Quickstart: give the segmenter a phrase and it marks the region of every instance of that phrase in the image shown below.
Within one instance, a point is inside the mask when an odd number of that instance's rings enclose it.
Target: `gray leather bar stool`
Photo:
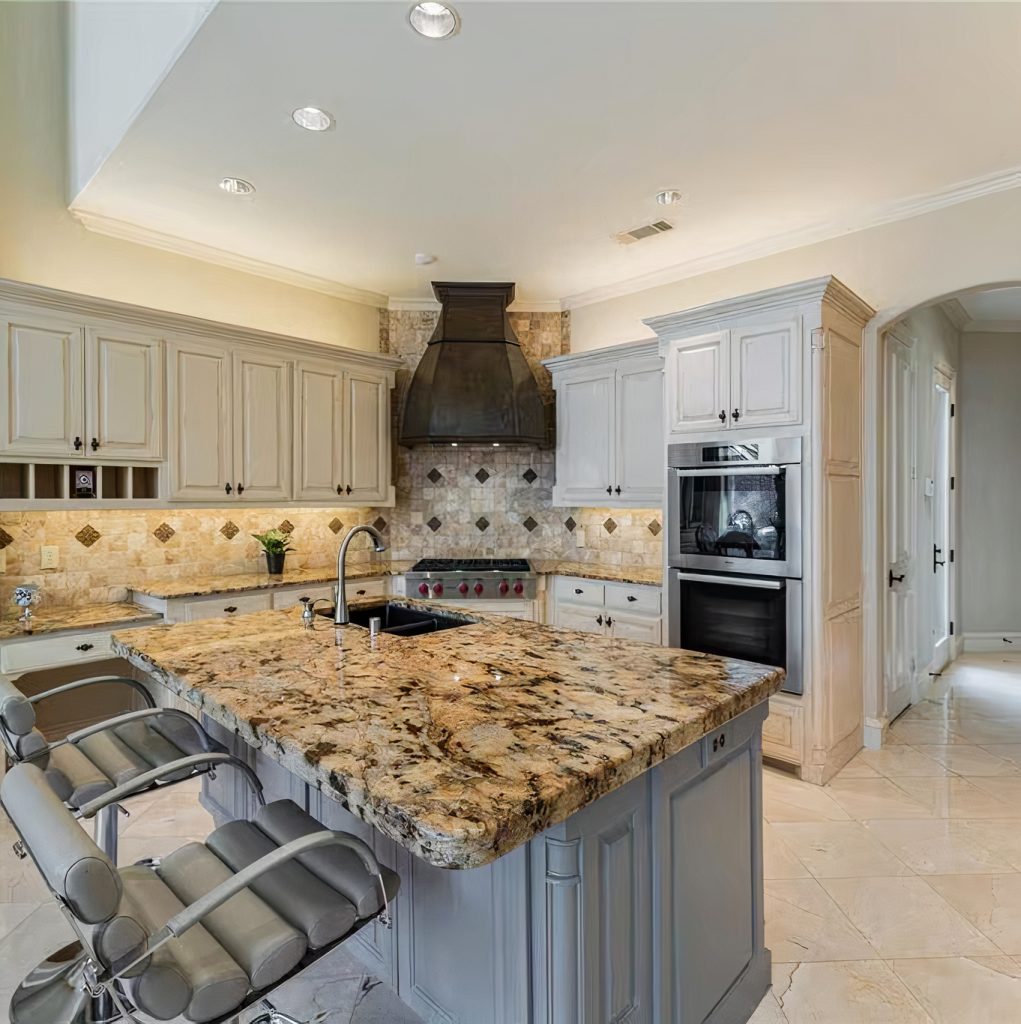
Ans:
[[[191,715],[172,709],[159,709],[144,686],[132,678],[117,676],[99,676],[72,682],[28,698],[10,681],[0,678],[0,739],[11,762],[31,762],[40,768],[56,794],[73,809],[153,770],[192,754],[224,751]],[[37,727],[35,706],[46,699],[102,684],[122,685],[134,690],[148,706],[73,732],[63,739],[49,744]],[[107,855],[117,863],[117,816],[129,812],[112,803],[96,820],[96,840]],[[150,786],[170,786],[212,769],[199,767],[167,775]]]
[[[0,802],[17,832],[25,855],[30,855],[79,939],[50,956],[26,977],[11,999],[11,1024],[113,1024],[116,1020],[144,1024],[136,1014],[163,1021],[180,1016],[197,1024],[225,1024],[249,1006],[262,1009],[251,1024],[302,1024],[274,1009],[267,995],[376,918],[389,926],[389,906],[400,886],[396,874],[379,865],[370,848],[357,837],[328,830],[290,800],[264,804],[261,785],[249,767],[226,753],[196,754],[144,774],[83,805],[77,815],[63,804],[39,767],[27,762],[13,767],[0,785]],[[202,765],[232,766],[243,773],[255,792],[258,809],[251,820],[235,820],[213,831],[203,843],[187,843],[165,858],[118,869],[77,823],[166,774]]]

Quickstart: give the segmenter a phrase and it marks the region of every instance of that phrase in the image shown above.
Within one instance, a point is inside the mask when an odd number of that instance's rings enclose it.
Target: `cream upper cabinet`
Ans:
[[[344,372],[332,365],[301,361],[295,367],[295,498],[307,500],[334,500],[343,490],[342,476],[344,433],[343,412]]]
[[[204,342],[187,343],[174,342],[169,345],[169,379],[170,497],[177,500],[194,501],[224,500],[234,496],[232,416],[232,368],[230,351]]]
[[[558,357],[545,363],[551,368],[557,399],[556,481],[553,492],[554,506],[649,507],[662,503],[664,470],[663,433],[663,363],[654,345],[642,344],[577,356]]]
[[[268,353],[235,351],[233,355],[233,460],[235,496],[245,502],[277,502],[291,500],[292,482],[291,361]]]
[[[669,432],[702,431],[717,429],[728,422],[730,345],[729,332],[718,332],[711,334],[671,341],[666,359],[667,428]]]
[[[730,425],[744,427],[795,423],[801,420],[801,324],[797,319],[776,324],[736,328],[730,332],[731,362]]]
[[[163,427],[164,356],[162,339],[117,329],[105,330],[91,327],[86,329],[85,350],[86,437],[89,451],[95,453],[95,457],[140,460],[159,460],[162,455]]]
[[[669,433],[710,432],[725,429],[799,423],[802,419],[801,374],[802,331],[800,318],[778,323],[738,327],[709,334],[672,340],[668,343],[666,358],[666,384],[668,429]]]
[[[390,429],[389,380],[385,375],[368,371],[351,370],[344,374],[344,412],[343,479],[345,499],[359,502],[393,502],[393,489],[390,483]]]
[[[84,338],[81,326],[59,318],[41,315],[0,320],[3,333],[0,346],[0,390],[4,403],[0,425],[0,453],[49,457],[70,456],[84,450]]]

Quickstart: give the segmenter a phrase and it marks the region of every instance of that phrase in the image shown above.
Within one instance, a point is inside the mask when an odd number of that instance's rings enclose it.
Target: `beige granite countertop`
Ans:
[[[113,646],[122,656],[211,717],[426,861],[438,866],[468,868],[489,863],[774,694],[782,683],[782,671],[707,655],[537,625],[500,616],[464,615],[467,626],[404,639],[383,634],[373,645],[366,630],[353,625],[337,629],[326,619],[312,631],[302,630],[297,609],[115,633]]]
[[[289,585],[331,583],[336,581],[336,566],[293,569],[278,575],[270,575],[264,572],[200,576],[179,580],[155,581],[138,579],[126,585],[130,591],[165,600],[253,590],[273,589]],[[346,575],[348,581],[402,573],[410,569],[412,562],[382,562],[354,563],[348,565]]]
[[[27,633],[13,614],[0,623],[0,641],[32,636],[97,628],[122,626],[128,624],[162,622],[162,616],[149,610],[130,603],[94,604],[86,607],[66,607],[41,605],[33,610],[32,627]]]
[[[548,575],[558,575],[605,581],[633,584],[662,586],[663,580],[663,565],[612,565],[608,564],[536,559],[530,561],[536,572]]]

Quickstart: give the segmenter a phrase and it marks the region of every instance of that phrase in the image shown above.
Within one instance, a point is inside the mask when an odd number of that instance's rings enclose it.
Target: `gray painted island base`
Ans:
[[[409,853],[271,759],[207,718],[208,730],[257,770],[269,799],[290,797],[327,825],[360,835],[403,880],[392,931],[373,925],[351,941],[352,949],[425,1021],[438,1024],[746,1024],[770,985],[770,956],[763,934],[761,774],[761,726],[768,709],[764,702],[489,865],[467,870],[440,869]],[[250,795],[237,772],[221,771],[206,785],[202,800],[219,822],[248,814]]]

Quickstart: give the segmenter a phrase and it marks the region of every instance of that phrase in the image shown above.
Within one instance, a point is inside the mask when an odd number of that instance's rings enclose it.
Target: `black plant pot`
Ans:
[[[265,552],[268,571],[270,575],[278,575],[282,574],[284,570],[285,554],[284,552],[277,553]]]

